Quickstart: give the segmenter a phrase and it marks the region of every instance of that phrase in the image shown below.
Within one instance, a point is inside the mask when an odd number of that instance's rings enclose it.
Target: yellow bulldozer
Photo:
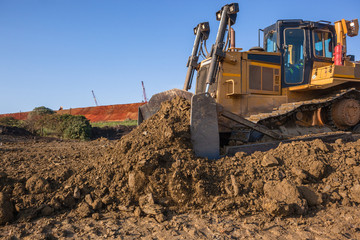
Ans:
[[[278,20],[275,24],[259,30],[259,46],[246,51],[235,47],[235,33],[232,27],[235,23],[239,7],[237,3],[224,5],[215,15],[220,22],[215,42],[208,53],[206,43],[210,33],[209,22],[200,23],[194,28],[195,42],[187,65],[188,69],[183,90],[175,89],[154,95],[147,104],[139,108],[139,124],[157,111],[162,101],[170,99],[175,96],[181,96],[191,100],[191,134],[195,153],[200,157],[218,158],[220,154],[220,145],[226,145],[230,141],[240,143],[256,141],[266,136],[271,139],[282,140],[296,136],[335,131],[349,131],[359,129],[360,113],[360,62],[355,62],[355,56],[347,54],[346,37],[358,36],[359,26],[357,19],[349,21],[343,19],[334,23],[322,20],[315,22],[298,19],[286,20]],[[189,92],[196,71],[195,95]],[[263,31],[263,47],[260,47],[260,31]],[[199,62],[201,55],[205,58]]]

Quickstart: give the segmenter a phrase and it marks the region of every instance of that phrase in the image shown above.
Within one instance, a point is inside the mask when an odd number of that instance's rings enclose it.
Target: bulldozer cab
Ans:
[[[332,58],[333,56],[336,35],[334,26],[328,22],[322,21],[318,22],[314,22],[299,20],[279,20],[274,24],[264,29],[264,50],[267,52],[274,52],[281,53],[281,70],[282,88],[308,84],[310,80],[312,69],[317,66],[322,66],[331,65],[333,62]]]

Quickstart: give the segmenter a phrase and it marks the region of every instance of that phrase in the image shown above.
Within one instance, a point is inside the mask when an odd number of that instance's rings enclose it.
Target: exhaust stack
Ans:
[[[230,47],[231,51],[234,51],[235,47],[235,30],[232,28],[230,28]]]

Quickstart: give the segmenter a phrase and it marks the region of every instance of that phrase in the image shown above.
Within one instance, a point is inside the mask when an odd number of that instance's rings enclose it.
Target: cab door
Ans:
[[[284,30],[284,57],[285,85],[298,85],[304,82],[304,62],[305,30],[298,28],[288,28]]]

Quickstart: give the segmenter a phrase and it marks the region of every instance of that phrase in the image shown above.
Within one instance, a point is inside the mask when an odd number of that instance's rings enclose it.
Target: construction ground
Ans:
[[[0,238],[5,239],[213,239],[360,239],[360,140],[354,135],[328,143],[319,140],[284,143],[266,152],[256,152],[250,155],[241,152],[216,160],[195,157],[191,146],[189,124],[189,102],[177,98],[164,104],[159,112],[119,140],[100,138],[90,141],[63,140],[37,137],[20,132],[2,133],[0,137]]]

